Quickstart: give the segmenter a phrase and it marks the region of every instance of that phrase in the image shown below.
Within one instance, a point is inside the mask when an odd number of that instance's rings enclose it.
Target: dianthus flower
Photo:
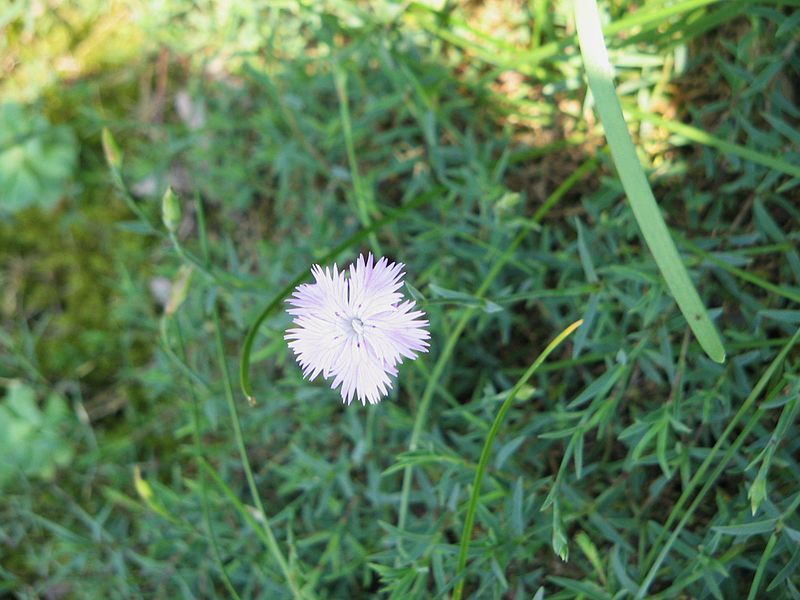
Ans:
[[[389,392],[399,364],[406,358],[414,360],[419,352],[427,352],[429,335],[424,312],[414,309],[415,303],[407,299],[398,291],[403,285],[403,263],[390,263],[385,257],[375,262],[370,253],[366,260],[362,254],[348,271],[314,265],[311,270],[315,283],[299,285],[287,301],[291,307],[287,312],[294,317],[294,327],[287,330],[285,337],[303,371],[303,377],[312,380],[321,373],[324,379],[331,380],[331,389],[339,387],[342,400],[350,405],[354,396],[363,403],[376,404]]]

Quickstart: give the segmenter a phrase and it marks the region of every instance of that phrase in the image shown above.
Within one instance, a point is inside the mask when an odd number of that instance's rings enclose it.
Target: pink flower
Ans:
[[[403,284],[403,263],[391,263],[383,257],[375,264],[370,253],[366,260],[362,254],[349,269],[349,277],[335,265],[330,269],[314,265],[311,270],[316,282],[312,284],[301,284],[287,301],[291,307],[287,312],[294,317],[294,327],[287,330],[285,337],[306,377],[313,381],[320,372],[325,380],[332,379],[331,389],[339,388],[343,401],[350,405],[354,395],[363,403],[377,404],[392,386],[392,380],[404,358],[415,359],[418,352],[427,352],[429,335],[424,312],[413,309],[416,303],[405,299],[399,291]]]

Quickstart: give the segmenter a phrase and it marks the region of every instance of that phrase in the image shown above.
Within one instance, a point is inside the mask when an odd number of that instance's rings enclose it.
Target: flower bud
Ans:
[[[109,130],[107,128],[103,128],[101,135],[101,140],[104,153],[107,162],[113,169],[117,170],[121,167],[122,161],[122,152]]]
[[[162,220],[164,225],[171,233],[175,232],[181,221],[181,206],[179,200],[170,187],[168,187],[162,198]]]

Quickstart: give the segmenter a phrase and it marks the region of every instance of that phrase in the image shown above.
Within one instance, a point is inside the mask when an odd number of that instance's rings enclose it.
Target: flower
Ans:
[[[391,263],[384,257],[376,262],[370,253],[366,259],[361,255],[349,269],[349,277],[334,264],[333,268],[314,265],[311,270],[315,280],[314,284],[301,284],[287,301],[291,307],[286,311],[294,317],[294,327],[287,330],[285,337],[303,371],[303,377],[313,381],[320,372],[325,380],[332,379],[331,389],[339,388],[343,401],[350,405],[354,395],[363,403],[377,404],[392,386],[392,380],[404,358],[415,359],[418,352],[427,352],[429,335],[424,312],[414,309],[416,303],[405,299],[399,291],[403,284],[403,263]]]

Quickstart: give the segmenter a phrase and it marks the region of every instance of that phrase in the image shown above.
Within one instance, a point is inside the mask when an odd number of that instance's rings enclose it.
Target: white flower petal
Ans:
[[[287,301],[290,306],[286,311],[294,317],[294,327],[287,330],[285,337],[306,377],[312,380],[321,373],[326,380],[331,380],[331,389],[339,389],[343,401],[350,405],[354,397],[363,403],[375,404],[388,394],[397,371],[396,366],[406,358],[415,360],[418,352],[427,352],[429,335],[424,313],[414,309],[414,301],[405,300],[399,291],[403,284],[403,263],[391,263],[384,257],[376,262],[370,253],[366,258],[362,255],[347,270],[339,271],[335,264],[332,269],[314,265],[311,270],[316,283],[299,285]]]

